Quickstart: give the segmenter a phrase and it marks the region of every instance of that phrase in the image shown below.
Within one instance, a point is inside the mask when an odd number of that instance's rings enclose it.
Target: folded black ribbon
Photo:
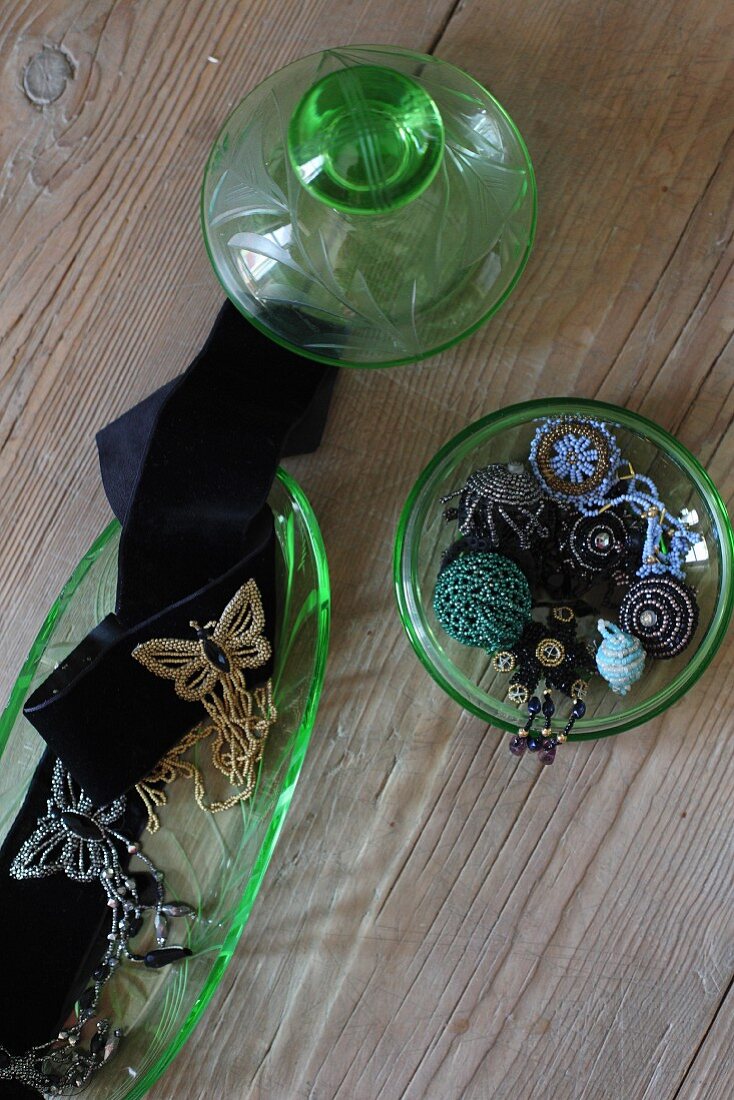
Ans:
[[[217,618],[241,582],[253,576],[261,590],[267,623],[266,634],[274,640],[274,557],[272,521],[265,502],[281,455],[318,447],[335,378],[335,369],[299,359],[255,330],[227,302],[205,346],[186,372],[98,434],[103,483],[111,504],[123,527],[119,551],[116,613],[105,619],[27,701],[24,713],[94,801],[103,805],[134,785],[191,726],[191,708],[173,695],[169,686],[150,677],[130,656],[135,645],[152,637],[189,637],[189,621]]]
[[[228,571],[200,589],[127,629],[116,614],[107,615],[27,701],[24,712],[96,805],[105,805],[147,776],[162,757],[200,719],[200,711],[176,694],[171,683],[152,675],[131,655],[136,646],[153,638],[196,639],[189,625],[192,620],[204,623],[219,616],[239,587],[252,577],[257,581],[265,614],[264,636],[275,641],[275,605],[274,536],[272,514],[264,507],[248,527],[249,552]],[[271,676],[271,659],[256,671],[262,681]]]
[[[189,621],[216,619],[242,582],[254,577],[260,590],[266,622],[264,632],[275,645],[275,543],[272,515],[265,503],[281,456],[312,451],[320,442],[337,371],[296,357],[253,329],[228,302],[221,310],[208,341],[189,369],[98,434],[103,487],[121,524],[116,611],[105,618],[28,700],[24,712],[50,746],[29,787],[24,806],[0,850],[0,936],[6,959],[0,991],[0,1046],[17,1053],[49,1038],[64,1019],[98,952],[108,912],[101,889],[73,882],[60,873],[42,880],[16,882],[8,876],[11,862],[45,806],[55,753],[96,804],[106,804],[132,787],[192,726],[192,710],[166,682],[150,675],[131,655],[136,644],[154,637],[190,637]],[[18,1082],[0,1081],[2,1100],[30,1095]],[[142,829],[142,807],[137,797],[131,799],[130,835]],[[268,663],[256,672],[265,680],[271,671]]]

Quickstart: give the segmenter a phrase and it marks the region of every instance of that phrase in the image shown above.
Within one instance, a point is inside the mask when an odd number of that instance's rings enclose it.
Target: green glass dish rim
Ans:
[[[229,963],[248,920],[280,834],[301,770],[313,728],[324,679],[329,639],[331,596],[326,550],[316,516],[301,487],[284,469],[278,468],[276,477],[293,500],[301,515],[312,546],[316,565],[318,634],[315,665],[303,718],[294,736],[290,762],[275,809],[243,893],[215,962],[198,997],[179,1030],[149,1069],[131,1084],[124,1100],[137,1100],[149,1090],[171,1063],[201,1018]],[[59,615],[103,548],[120,528],[115,519],[101,533],[78,564],[49,611],[17,678],[4,711],[0,717],[0,759],[4,752],[11,732],[26,696],[27,690]]]
[[[533,165],[527,145],[518,127],[508,112],[492,93],[470,74],[452,63],[431,55],[392,46],[372,44],[352,44],[332,49],[376,50],[382,52],[411,53],[416,59],[437,62],[454,70],[472,82],[482,94],[487,96],[505,119],[525,158],[532,201],[531,221],[526,248],[516,271],[504,292],[482,316],[459,334],[423,353],[378,363],[338,360],[307,351],[279,336],[246,310],[243,305],[233,299],[217,267],[207,231],[205,211],[205,192],[214,155],[221,137],[233,117],[247,98],[255,92],[272,77],[273,72],[257,83],[229,113],[219,129],[206,160],[201,186],[199,208],[201,231],[209,261],[216,277],[227,297],[247,321],[275,343],[304,358],[328,365],[358,369],[384,369],[422,361],[446,351],[470,336],[485,324],[502,307],[517,285],[528,263],[536,235],[538,204],[537,184]],[[328,51],[318,50],[296,59],[286,67]]]
[[[659,425],[638,413],[601,401],[558,397],[537,399],[508,406],[471,423],[441,447],[418,477],[405,502],[398,522],[393,555],[393,583],[400,618],[404,629],[419,659],[434,680],[464,709],[498,728],[514,732],[519,724],[489,713],[464,696],[442,673],[423,646],[411,616],[404,582],[406,545],[415,505],[425,485],[445,459],[472,437],[481,435],[483,443],[502,430],[516,427],[532,419],[554,415],[586,413],[599,416],[644,435],[683,467],[697,487],[717,521],[717,531],[720,536],[721,570],[715,611],[710,625],[691,661],[666,687],[641,704],[614,716],[614,727],[590,731],[583,728],[598,719],[580,719],[568,741],[595,740],[633,729],[656,717],[681,698],[697,681],[711,662],[726,634],[734,606],[734,531],[724,503],[715,485],[702,465],[679,441]]]

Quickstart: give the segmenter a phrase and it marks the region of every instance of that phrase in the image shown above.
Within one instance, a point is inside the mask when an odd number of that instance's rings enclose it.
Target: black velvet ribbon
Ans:
[[[173,683],[152,674],[130,655],[137,644],[154,638],[195,639],[190,621],[206,622],[218,618],[238,588],[253,576],[259,585],[266,621],[264,636],[275,642],[274,536],[272,514],[264,507],[250,525],[248,535],[249,552],[235,566],[199,590],[127,629],[116,614],[108,615],[64,661],[27,702],[24,712],[96,805],[106,805],[150,772],[168,749],[205,715],[203,709],[177,696]],[[265,680],[271,673],[271,661],[256,672],[259,680]]]
[[[16,1053],[49,1039],[63,1022],[102,951],[109,914],[101,886],[76,884],[60,873],[46,879],[15,881],[9,877],[10,864],[46,807],[53,761],[56,755],[97,805],[104,805],[131,788],[198,720],[192,705],[178,698],[171,683],[148,673],[130,654],[137,643],[155,637],[192,637],[188,621],[217,619],[238,588],[252,576],[258,583],[266,616],[265,634],[275,645],[275,545],[273,519],[266,501],[280,457],[316,449],[323,431],[337,371],[299,358],[261,335],[227,302],[219,314],[207,342],[188,370],[101,431],[97,438],[103,484],[114,513],[122,523],[116,607],[29,698],[23,711],[49,746],[33,778],[23,808],[0,850],[0,937],[5,961],[0,984],[0,1045]],[[136,836],[142,827],[142,805],[132,797],[125,826]],[[32,1094],[15,1082],[0,1082],[0,1098],[14,1100]],[[267,679],[270,665],[257,672]]]
[[[241,583],[254,576],[263,597],[267,635],[273,642],[274,615],[273,522],[265,502],[281,455],[318,446],[336,370],[300,359],[254,330],[228,302],[222,309],[205,347],[186,372],[101,432],[98,438],[103,483],[114,512],[122,522],[116,609],[28,699],[24,712],[94,802],[104,805],[136,783],[191,726],[191,706],[176,697],[171,684],[153,677],[130,656],[136,643],[155,637],[191,637],[189,622],[217,619]]]

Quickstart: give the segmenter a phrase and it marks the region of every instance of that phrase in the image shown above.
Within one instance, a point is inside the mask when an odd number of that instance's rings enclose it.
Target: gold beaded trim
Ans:
[[[530,694],[529,689],[524,685],[518,683],[510,685],[508,692],[508,699],[513,703],[517,705],[523,705],[528,701]]]
[[[154,639],[137,646],[132,654],[147,670],[160,677],[173,680],[176,693],[185,700],[203,704],[210,721],[198,725],[162,758],[150,774],[136,786],[148,812],[148,830],[155,833],[160,825],[156,810],[168,801],[162,787],[181,777],[194,780],[194,798],[202,810],[213,813],[225,810],[250,797],[256,782],[256,766],[261,759],[266,738],[277,717],[270,679],[264,686],[251,690],[246,687],[245,671],[260,667],[270,658],[271,646],[262,633],[265,617],[257,583],[251,579],[242,586],[228,604],[219,620],[201,627],[195,621],[190,624],[198,640]],[[206,804],[202,773],[193,762],[184,758],[186,751],[212,735],[212,763],[238,791],[227,799]]]
[[[517,663],[515,655],[509,651],[500,650],[492,657],[492,666],[496,672],[508,674],[514,671]]]
[[[554,638],[545,638],[538,645],[535,652],[536,657],[541,664],[547,668],[552,668],[560,666],[566,658],[566,652],[564,644],[558,639]]]
[[[212,731],[211,727],[202,724],[192,730],[162,758],[150,774],[136,784],[135,788],[146,808],[148,815],[146,826],[147,832],[156,833],[160,827],[160,820],[157,814],[157,809],[167,804],[167,796],[162,787],[171,784],[179,778],[193,779],[195,785],[194,796],[199,806],[203,809],[204,791],[203,777],[200,770],[193,762],[183,759],[183,754],[200,741],[209,736]]]
[[[570,693],[572,697],[583,700],[586,696],[588,689],[588,682],[580,678],[573,682]]]
[[[575,617],[575,613],[571,607],[565,605],[561,605],[552,608],[552,617],[557,621],[564,623],[570,623],[574,621]]]
[[[544,480],[551,490],[571,496],[583,496],[597,488],[602,484],[609,473],[611,459],[608,441],[601,431],[589,424],[578,424],[563,422],[558,424],[542,435],[538,444],[536,459],[538,468]],[[597,451],[597,466],[592,474],[578,483],[559,477],[554,471],[551,465],[554,445],[565,436],[574,434],[582,436],[591,442]]]
[[[188,732],[182,740],[167,753],[147,776],[136,784],[136,789],[148,812],[146,828],[149,833],[156,833],[161,826],[157,811],[169,801],[164,788],[180,778],[192,780],[194,784],[194,798],[200,809],[208,813],[219,813],[250,797],[256,784],[256,766],[261,758],[269,728],[277,718],[277,712],[272,700],[272,683],[269,679],[266,685],[244,694],[243,705],[251,733],[250,739],[245,741],[240,737],[235,745],[232,739],[224,738],[213,723],[205,722]],[[207,803],[204,777],[200,768],[193,760],[185,758],[185,753],[216,733],[211,750],[212,764],[232,783],[232,771],[236,771],[240,788],[236,793],[223,800]]]

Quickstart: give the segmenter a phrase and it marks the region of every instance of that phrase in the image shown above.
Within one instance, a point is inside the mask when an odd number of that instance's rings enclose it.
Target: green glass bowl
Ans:
[[[431,675],[462,707],[503,730],[517,730],[519,710],[506,699],[508,678],[493,670],[489,656],[482,650],[461,645],[445,634],[433,613],[432,598],[442,552],[456,535],[442,517],[441,497],[462,486],[470,472],[489,463],[526,460],[538,419],[562,415],[589,415],[609,422],[619,443],[623,458],[630,460],[637,472],[651,475],[668,510],[677,514],[685,507],[698,513],[698,528],[706,541],[696,551],[697,560],[686,566],[687,581],[696,589],[701,614],[698,628],[690,647],[675,659],[649,662],[643,676],[624,698],[611,692],[599,676],[591,677],[585,718],[576,721],[570,740],[593,739],[631,729],[660,714],[690,689],[706,669],[725,636],[734,603],[734,539],[731,523],[717,490],[701,464],[670,434],[646,418],[618,407],[590,400],[544,399],[514,405],[476,421],[448,442],[434,457],[415,483],[400,516],[394,555],[394,581],[400,617],[414,649]],[[564,710],[552,723],[561,730],[567,717]]]
[[[85,1091],[90,1100],[133,1100],[144,1095],[173,1059],[204,1012],[237,945],[261,885],[288,810],[308,746],[323,682],[329,636],[330,594],[326,555],[316,518],[301,488],[280,469],[268,500],[275,518],[278,610],[273,681],[278,718],[269,735],[252,799],[218,815],[202,813],[194,802],[190,784],[182,779],[168,788],[169,803],[159,810],[161,829],[154,835],[143,833],[144,850],[165,873],[168,895],[197,907],[197,920],[190,922],[187,942],[193,957],[159,972],[122,966],[106,987],[100,1011],[126,1032],[118,1051]],[[114,605],[120,525],[115,522],[103,532],[77,567],[49,613],[14,688],[0,724],[0,843],[16,816],[43,748],[43,741],[21,713],[26,697]],[[200,764],[208,781],[212,773],[203,748]]]
[[[201,224],[208,255],[225,292],[245,317],[276,342],[308,358],[344,366],[383,367],[414,361],[444,350],[474,331],[502,305],[518,281],[530,254],[536,223],[536,186],[530,158],[521,134],[501,104],[467,73],[438,58],[388,46],[345,46],[306,56],[279,70],[255,87],[227,118],[214,143],[204,173],[201,197]]]

